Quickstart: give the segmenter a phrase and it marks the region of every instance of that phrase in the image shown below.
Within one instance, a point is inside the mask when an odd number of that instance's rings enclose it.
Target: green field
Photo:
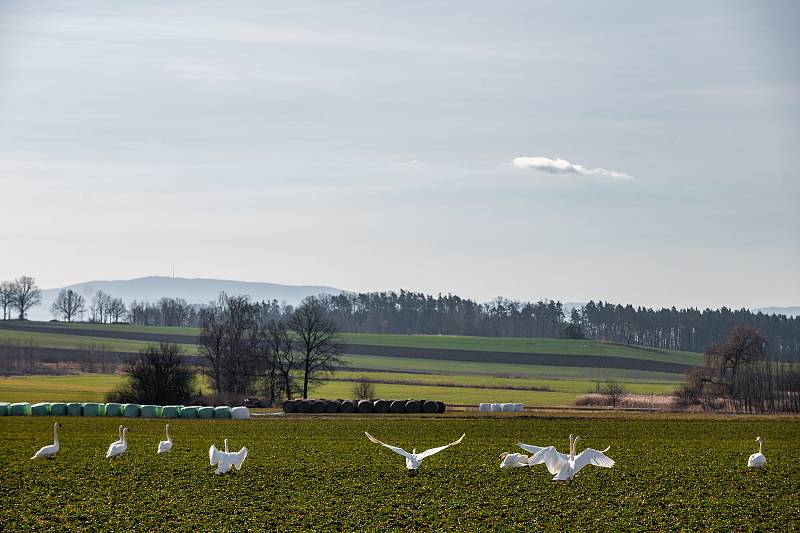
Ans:
[[[52,333],[28,332],[29,331],[0,329],[0,343],[5,342],[49,348],[80,349],[91,349],[97,351],[137,353],[152,343],[144,341],[98,337],[71,335]],[[188,354],[197,354],[197,345],[182,345]]]
[[[383,418],[375,417],[292,418],[240,421],[172,421],[174,448],[169,454],[155,455],[156,443],[163,438],[163,420],[128,419],[130,451],[113,461],[103,458],[109,443],[115,440],[120,419],[62,418],[61,451],[53,460],[29,460],[35,450],[52,441],[52,417],[0,417],[0,522],[4,531],[92,530],[137,531],[192,530],[196,531],[293,530],[538,530],[797,530],[800,511],[799,423],[797,419],[635,416],[606,418],[477,417]],[[583,435],[586,447],[612,447],[607,454],[617,462],[613,469],[587,467],[571,482],[554,482],[542,466],[507,471],[499,469],[498,453],[514,450],[517,440],[563,447],[568,433]],[[463,443],[425,460],[418,476],[408,477],[401,458],[365,439],[364,430],[393,445],[422,449],[447,443],[466,433]],[[206,452],[212,443],[220,447],[226,437],[234,449],[247,445],[250,451],[241,471],[221,477],[213,475]],[[756,434],[765,436],[768,465],[760,472],[745,468]]]

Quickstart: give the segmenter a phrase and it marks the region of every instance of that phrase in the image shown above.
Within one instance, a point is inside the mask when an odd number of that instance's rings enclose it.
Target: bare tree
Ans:
[[[376,398],[376,393],[374,384],[363,377],[353,383],[351,391],[355,399],[360,399],[370,400]]]
[[[13,282],[13,289],[12,304],[17,310],[19,314],[19,320],[24,320],[27,313],[32,307],[41,304],[41,292],[35,282],[35,278],[28,276],[22,276]]]
[[[294,394],[299,392],[294,379],[294,373],[300,366],[300,358],[293,348],[289,329],[284,321],[273,321],[267,327],[265,333],[265,339],[268,356],[266,373],[269,387],[270,400],[274,403],[280,394],[284,393],[287,399],[291,400]]]
[[[2,320],[7,320],[11,318],[14,299],[14,286],[13,282],[3,281],[0,284],[0,307],[2,307]]]
[[[71,289],[61,289],[56,299],[52,304],[50,309],[55,318],[62,317],[68,322],[70,322],[79,315],[85,312],[85,300],[83,296]]]
[[[119,323],[127,313],[127,310],[123,300],[120,298],[111,298],[108,304],[108,317],[110,322]]]
[[[338,332],[335,322],[328,317],[325,307],[317,298],[311,297],[304,300],[302,304],[295,310],[288,322],[288,326],[295,336],[296,348],[301,358],[301,370],[303,374],[303,399],[308,397],[309,385],[319,381],[320,374],[332,372],[343,363],[340,357],[343,347],[338,340]]]
[[[193,385],[194,375],[181,347],[175,344],[161,343],[157,345],[150,345],[128,361],[125,368],[128,379],[109,395],[110,399],[117,401],[124,401],[163,405],[168,404],[180,404],[188,402],[194,394]]]
[[[604,396],[611,403],[613,408],[616,408],[617,404],[627,395],[624,385],[614,380],[608,380],[602,385],[599,383],[596,384],[596,392]]]

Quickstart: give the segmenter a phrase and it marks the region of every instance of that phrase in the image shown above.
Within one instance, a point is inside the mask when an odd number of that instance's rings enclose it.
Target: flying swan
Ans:
[[[105,458],[110,458],[124,454],[127,450],[128,446],[127,439],[127,433],[130,428],[124,427],[122,433],[120,441],[116,441],[110,445]]]
[[[54,457],[59,450],[58,430],[61,425],[59,422],[55,422],[53,427],[54,439],[54,443],[43,447],[38,450],[31,459],[40,458],[50,458]]]
[[[760,436],[755,439],[759,444],[759,452],[753,454],[749,457],[747,466],[750,468],[759,468],[763,467],[766,463],[766,459],[763,453],[763,445],[764,439]],[[57,441],[56,443],[56,450],[57,448]]]
[[[610,468],[616,463],[604,454],[611,446],[601,451],[589,448],[585,449],[579,454],[575,454],[577,442],[581,437],[570,435],[570,452],[568,456],[560,453],[552,446],[542,449],[533,456],[530,461],[531,465],[544,463],[550,473],[554,475],[553,480],[570,480],[584,467],[589,465]]]
[[[409,475],[414,476],[420,467],[422,460],[461,442],[466,434],[464,434],[457,440],[449,444],[435,448],[429,449],[417,454],[415,448],[410,453],[399,447],[389,445],[378,440],[365,431],[366,435],[370,441],[388,448],[394,452],[402,456],[406,459],[406,466]]]
[[[160,441],[158,445],[157,453],[161,454],[170,451],[172,447],[172,441],[171,436],[169,431],[170,425],[166,423],[166,435],[167,439],[164,441]]]

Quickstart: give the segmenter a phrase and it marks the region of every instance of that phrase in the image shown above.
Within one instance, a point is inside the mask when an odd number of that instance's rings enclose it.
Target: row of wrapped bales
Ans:
[[[87,402],[83,403],[75,402],[66,403],[56,402],[52,403],[44,402],[33,404],[23,402],[21,403],[0,403],[0,416],[22,416],[26,415],[41,416],[76,416],[95,417],[99,416],[156,418],[160,417],[179,418],[227,419],[235,418],[240,419],[250,419],[249,409],[245,407],[234,407],[224,406],[210,407],[170,405],[169,406]]]
[[[479,406],[479,412],[524,412],[524,407],[522,403],[481,403]]]
[[[443,413],[447,406],[442,402],[430,400],[388,400],[384,399],[368,400],[346,400],[304,399],[302,400],[288,400],[283,403],[283,410],[287,413],[350,413],[405,414],[426,413],[430,414]]]

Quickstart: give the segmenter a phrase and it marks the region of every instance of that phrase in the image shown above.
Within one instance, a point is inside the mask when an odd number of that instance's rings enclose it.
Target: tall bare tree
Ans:
[[[272,321],[267,327],[263,329],[267,356],[266,361],[266,375],[270,400],[274,404],[282,392],[290,400],[299,391],[294,379],[295,372],[300,366],[301,359],[298,354],[293,348],[290,331],[284,321]]]
[[[294,335],[294,343],[301,359],[300,365],[303,376],[303,399],[308,397],[309,385],[319,381],[321,374],[333,372],[336,368],[344,365],[340,356],[344,347],[339,341],[338,331],[335,322],[328,317],[325,307],[318,298],[311,297],[304,300],[302,304],[295,310],[288,322],[288,326]]]
[[[124,302],[121,298],[111,298],[108,304],[108,313],[109,322],[119,323],[123,319],[127,313],[127,309]]]
[[[13,289],[12,304],[17,310],[19,314],[19,320],[24,320],[27,313],[32,307],[41,304],[41,292],[35,282],[35,278],[28,276],[22,276],[13,282]]]
[[[7,320],[11,318],[14,298],[14,286],[13,282],[3,281],[0,284],[0,307],[2,307],[2,320]]]
[[[85,312],[85,300],[83,296],[71,289],[61,289],[56,299],[51,306],[50,311],[56,318],[61,317],[68,322],[72,322],[73,319]]]

